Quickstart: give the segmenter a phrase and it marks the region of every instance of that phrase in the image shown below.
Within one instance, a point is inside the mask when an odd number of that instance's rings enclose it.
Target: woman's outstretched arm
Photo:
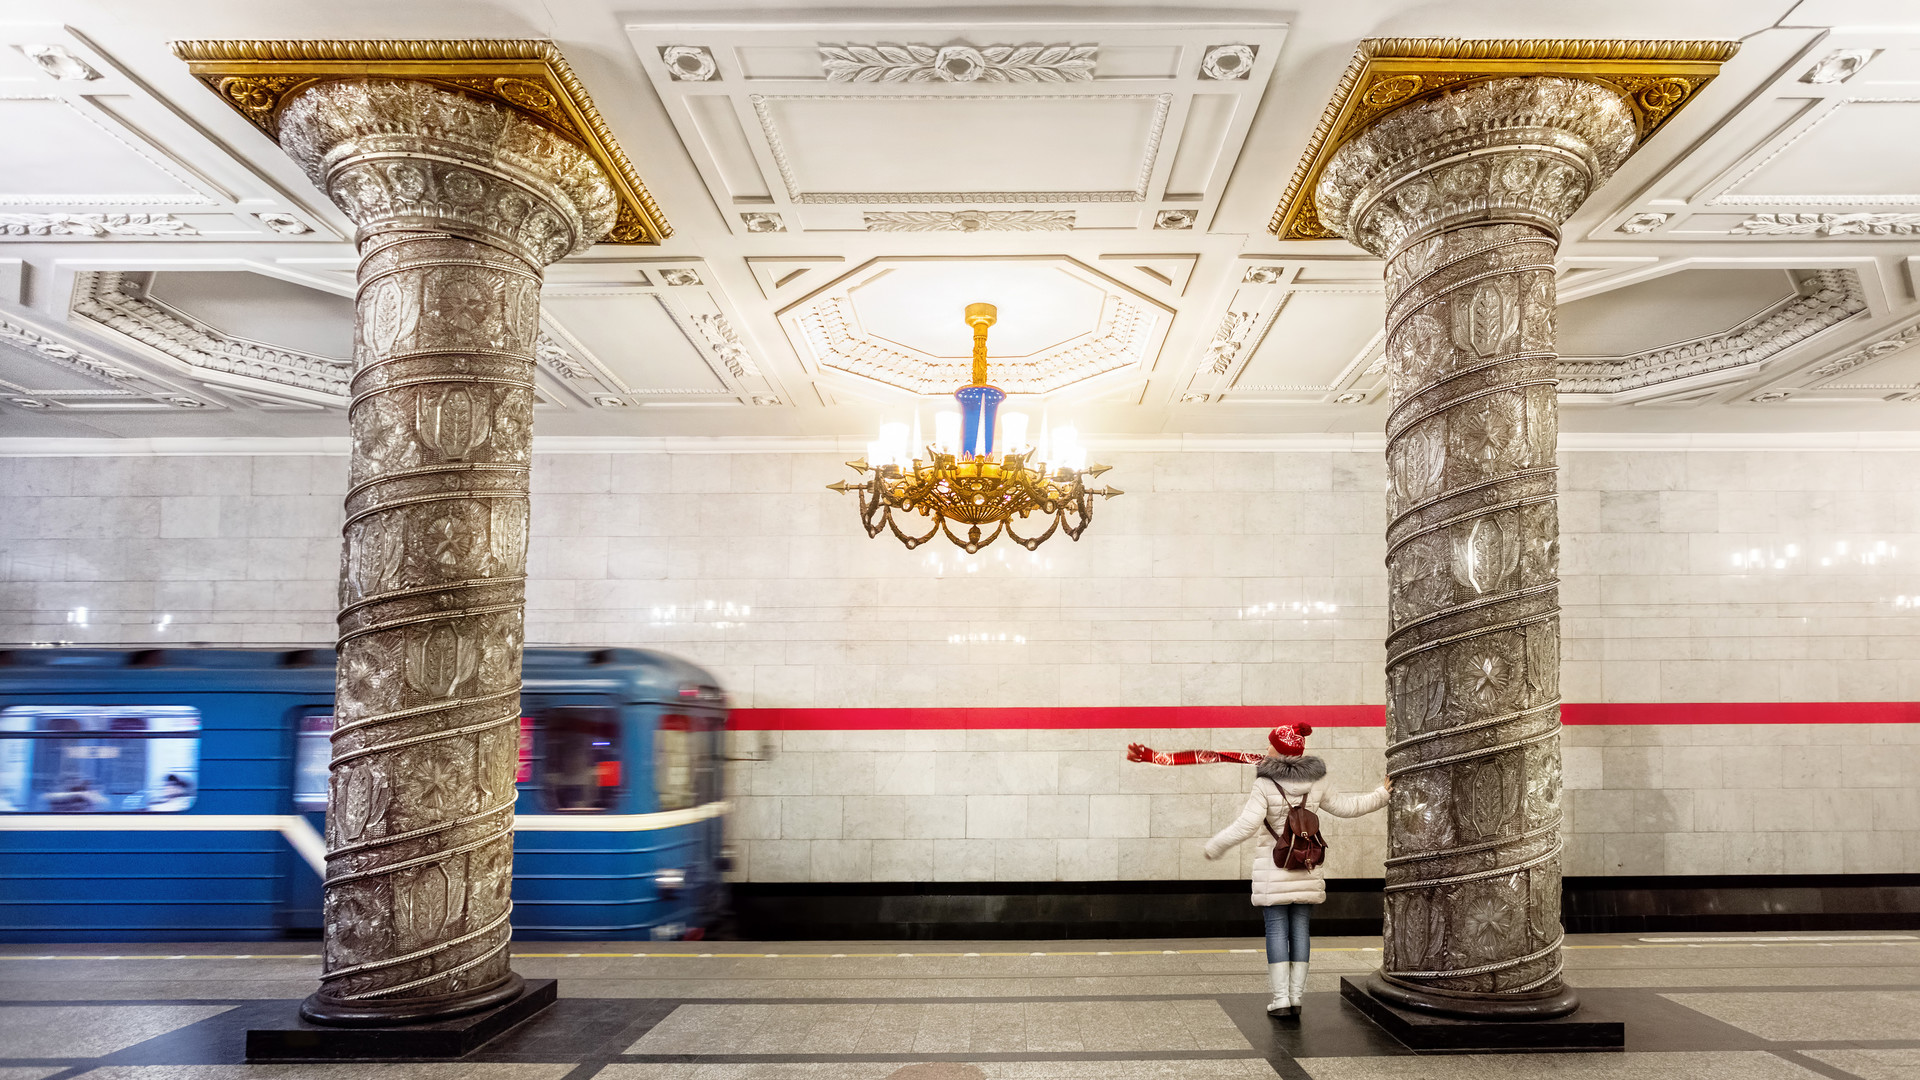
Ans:
[[[1322,798],[1321,807],[1335,817],[1354,818],[1377,811],[1386,805],[1391,784],[1391,780],[1385,780],[1378,788],[1366,793],[1327,792]]]
[[[1159,765],[1181,765],[1229,762],[1257,764],[1265,754],[1230,751],[1198,750],[1156,751],[1142,744],[1134,743],[1128,746],[1128,760]]]
[[[1205,842],[1203,852],[1207,860],[1215,860],[1221,857],[1227,850],[1251,837],[1265,819],[1268,811],[1268,802],[1262,790],[1256,785],[1235,821]]]

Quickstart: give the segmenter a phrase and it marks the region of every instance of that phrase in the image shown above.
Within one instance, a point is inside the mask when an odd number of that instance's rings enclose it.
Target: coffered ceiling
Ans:
[[[178,38],[553,38],[678,230],[659,248],[603,246],[549,269],[539,349],[540,431],[558,435],[855,435],[915,404],[933,406],[968,374],[964,303],[995,302],[994,380],[1089,434],[1378,432],[1383,420],[1380,264],[1344,241],[1278,242],[1265,226],[1338,77],[1363,37],[1741,38],[1722,74],[1567,225],[1560,263],[1563,426],[1586,431],[1884,430],[1920,427],[1920,7],[1897,0],[1629,0],[1607,5],[1356,0],[1287,12],[1171,6],[791,8],[767,0],[712,13],[608,1],[379,4],[74,0],[62,5],[0,3],[0,436],[341,435],[352,336],[353,230],[262,134],[200,86],[165,46]]]

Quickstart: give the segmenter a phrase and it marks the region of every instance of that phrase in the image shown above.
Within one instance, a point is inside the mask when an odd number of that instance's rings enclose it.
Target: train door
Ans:
[[[643,918],[651,862],[642,835],[619,828],[624,816],[634,812],[643,782],[626,767],[633,748],[633,725],[617,700],[604,695],[523,692],[513,892],[515,933],[529,938],[622,937]]]
[[[701,707],[678,705],[663,709],[656,723],[653,751],[657,808],[662,811],[695,811],[695,817],[677,829],[682,836],[675,865],[682,883],[676,917],[687,921],[678,927],[678,934],[701,933],[718,922],[727,907],[718,859],[723,843],[724,820],[715,810],[724,797],[724,774],[721,766],[724,713]]]
[[[290,792],[290,803],[282,812],[302,817],[317,834],[324,837],[329,784],[329,768],[334,717],[332,704],[314,704],[297,707],[290,712],[292,747],[290,755],[291,777],[283,789]],[[320,934],[323,924],[323,894],[321,873],[299,857],[289,859],[281,915],[282,924],[290,936],[305,937]]]
[[[695,896],[701,926],[709,927],[721,925],[730,915],[732,906],[724,875],[733,867],[722,858],[726,848],[726,815],[716,813],[700,823],[704,841],[700,875]],[[727,799],[725,762],[726,752],[725,711],[703,713],[705,770],[703,800],[709,803],[721,803]]]

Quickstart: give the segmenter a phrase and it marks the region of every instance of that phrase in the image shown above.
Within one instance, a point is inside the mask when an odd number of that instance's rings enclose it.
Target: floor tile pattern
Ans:
[[[1620,935],[1574,938],[1567,952],[1569,978],[1580,990],[1586,1015],[1625,1022],[1629,1041],[1623,1054],[1414,1056],[1337,997],[1338,977],[1378,965],[1378,939],[1319,940],[1306,1004],[1298,1021],[1268,1018],[1263,957],[1245,941],[896,943],[523,944],[515,951],[522,974],[561,979],[557,1003],[458,1064],[243,1065],[245,1031],[286,1023],[318,972],[310,944],[0,947],[0,1080],[1376,1080],[1889,1080],[1920,1080],[1920,934],[1886,939],[1773,935],[1680,942]]]

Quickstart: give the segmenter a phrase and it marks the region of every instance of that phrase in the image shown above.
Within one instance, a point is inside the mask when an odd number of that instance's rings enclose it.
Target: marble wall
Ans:
[[[537,458],[528,635],[533,642],[647,645],[710,665],[743,707],[1377,704],[1382,700],[1384,470],[1373,451],[1116,453],[1108,480],[1129,493],[1102,506],[1081,543],[1055,539],[1034,553],[999,545],[979,556],[864,537],[851,501],[821,486],[847,474],[840,454],[542,454]],[[1920,695],[1920,451],[1562,450],[1564,694],[1570,702],[1904,702]],[[1233,816],[1251,772],[1231,765],[1165,769],[1123,763],[1126,741],[1257,749],[1258,731],[1035,730],[742,733],[735,788],[746,875],[758,880],[1049,879],[1237,875],[1239,865],[1201,861],[1197,841]],[[310,643],[330,641],[344,457],[211,455],[0,458],[0,641]],[[1569,873],[1920,872],[1920,726],[1843,724],[1580,726],[1567,732]],[[1315,739],[1348,787],[1378,781],[1380,731],[1337,728]],[[1336,875],[1377,876],[1384,826],[1380,816],[1332,826]]]

